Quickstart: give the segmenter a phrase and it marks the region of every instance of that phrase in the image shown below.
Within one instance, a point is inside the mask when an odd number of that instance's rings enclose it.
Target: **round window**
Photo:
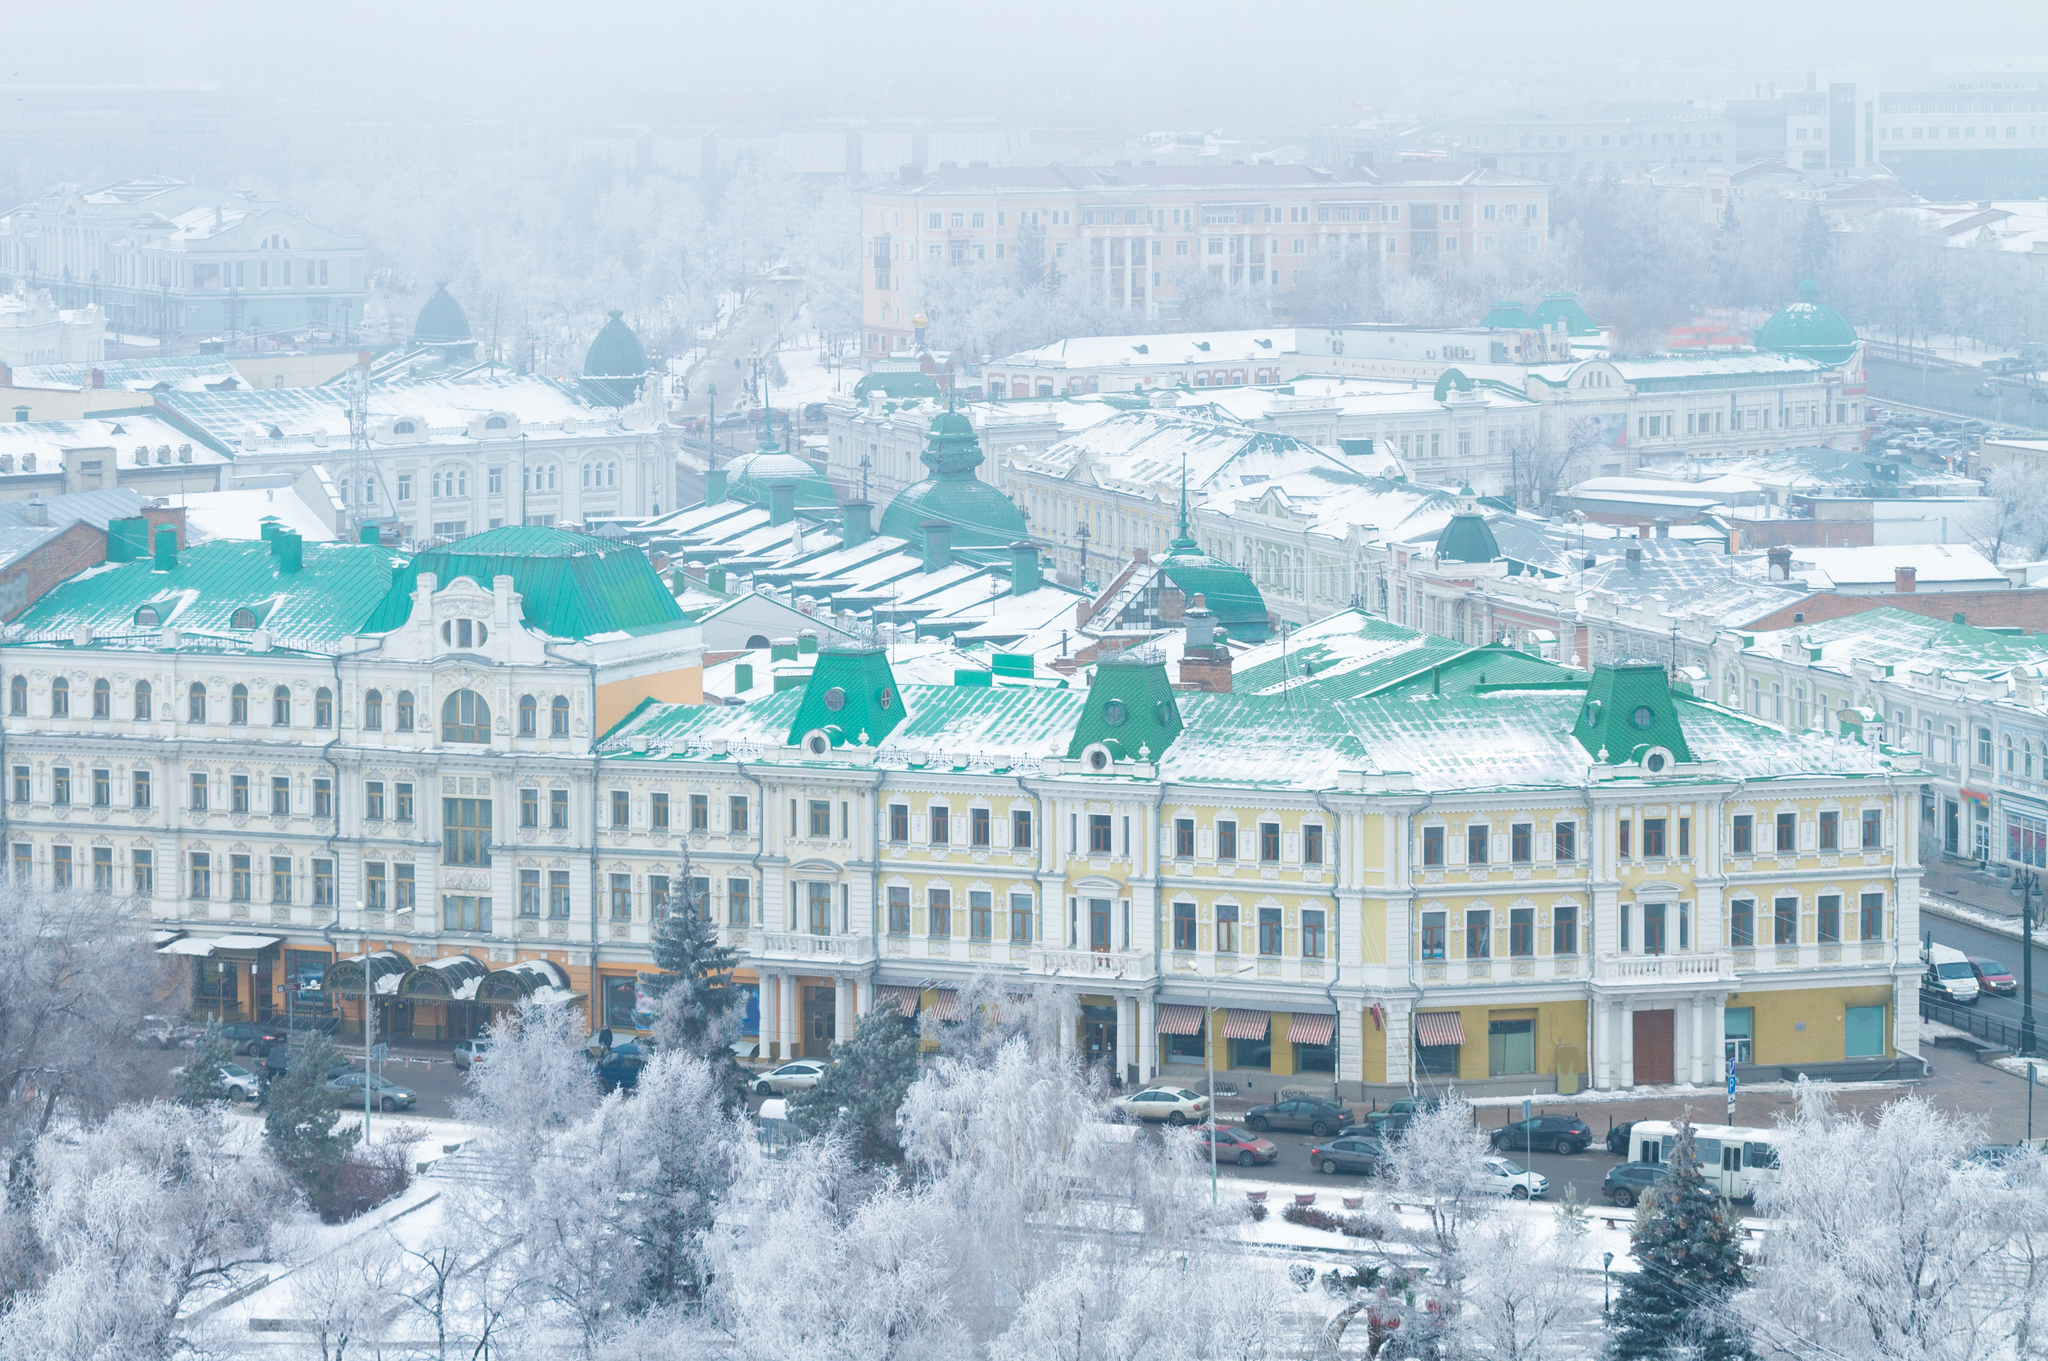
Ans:
[[[1090,753],[1089,758],[1089,764],[1092,769],[1099,771],[1105,769],[1109,763],[1109,758],[1107,752],[1101,750],[1097,750]]]
[[[1584,712],[1584,721],[1589,725],[1596,725],[1601,721],[1602,707],[1598,701],[1588,702]]]
[[[893,694],[890,689],[886,688],[878,693],[877,698],[878,706],[885,711],[892,707],[893,701]]]
[[[809,749],[813,755],[824,755],[829,745],[828,741],[824,736],[814,735],[809,739]]]
[[[1127,716],[1125,707],[1121,701],[1113,699],[1107,702],[1103,709],[1103,718],[1106,724],[1112,727],[1120,727],[1125,723]]]
[[[1667,758],[1661,753],[1651,753],[1645,761],[1646,768],[1653,773],[1661,772],[1665,767]]]
[[[846,701],[845,693],[842,688],[834,686],[828,689],[824,695],[824,702],[829,711],[837,712],[843,709]]]
[[[1639,730],[1645,730],[1651,726],[1655,718],[1654,712],[1650,706],[1644,705],[1638,707],[1632,712],[1631,719],[1632,725]]]

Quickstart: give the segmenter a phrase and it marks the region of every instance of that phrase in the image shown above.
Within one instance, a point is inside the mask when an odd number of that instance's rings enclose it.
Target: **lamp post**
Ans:
[[[2020,1038],[2020,1053],[2023,1058],[2036,1054],[2036,1040],[2032,986],[2033,960],[2033,899],[2040,890],[2040,876],[2034,869],[2022,869],[2016,877],[2022,898],[2022,937],[2023,941],[2021,993],[2022,1011]]]
[[[1218,1172],[1217,1149],[1215,1136],[1219,1128],[1215,1101],[1214,1068],[1213,995],[1218,983],[1252,971],[1255,965],[1249,964],[1230,973],[1211,980],[1205,995],[1203,1022],[1206,1076],[1208,1088],[1210,1136],[1209,1141],[1212,1178],[1212,1208],[1218,1202]]]
[[[1615,1255],[1611,1252],[1604,1252],[1602,1256],[1603,1264],[1603,1316],[1609,1312],[1611,1304],[1609,1286],[1611,1279],[1611,1265]]]

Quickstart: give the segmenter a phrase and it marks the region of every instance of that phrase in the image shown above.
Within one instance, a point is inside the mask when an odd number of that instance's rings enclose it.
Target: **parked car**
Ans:
[[[1922,993],[1943,1001],[1974,1005],[1980,996],[1976,976],[1966,956],[1960,951],[1948,946],[1933,944],[1922,950],[1922,960],[1925,967],[1921,988]]]
[[[1349,1126],[1355,1121],[1350,1108],[1334,1101],[1318,1097],[1292,1097],[1282,1101],[1254,1107],[1248,1112],[1245,1123],[1250,1128],[1262,1133],[1274,1127],[1306,1130],[1317,1138],[1325,1137]]]
[[[289,1030],[281,1021],[238,1021],[223,1026],[223,1034],[237,1054],[254,1054],[266,1051],[272,1045],[286,1041],[289,1037]]]
[[[778,1095],[809,1089],[820,1080],[827,1065],[823,1061],[801,1060],[787,1063],[760,1076],[753,1084],[755,1093],[763,1096]]]
[[[1212,1151],[1217,1162],[1233,1162],[1241,1166],[1249,1166],[1276,1161],[1279,1151],[1278,1146],[1249,1132],[1213,1125],[1203,1125],[1192,1131],[1203,1153]]]
[[[596,1061],[596,1074],[601,1092],[608,1094],[614,1090],[637,1091],[638,1078],[652,1051],[652,1044],[630,1039],[601,1054]]]
[[[292,1047],[285,1043],[271,1045],[263,1057],[262,1071],[265,1076],[274,1080],[288,1071]],[[324,1078],[330,1080],[344,1074],[358,1071],[350,1061],[339,1060],[329,1065]]]
[[[488,1037],[462,1040],[456,1043],[453,1049],[453,1063],[458,1070],[467,1071],[483,1061],[489,1050],[491,1042]]]
[[[1625,1162],[1610,1168],[1603,1179],[1601,1191],[1613,1204],[1625,1208],[1634,1207],[1647,1192],[1660,1186],[1669,1179],[1669,1167],[1662,1163]],[[1711,1186],[1704,1186],[1699,1190],[1702,1200],[1719,1200],[1721,1195]]]
[[[1981,990],[2000,996],[2012,996],[2018,993],[2019,983],[2002,963],[1985,957],[1971,956],[1967,959]]]
[[[413,1091],[390,1082],[377,1075],[351,1071],[335,1077],[325,1083],[325,1089],[340,1107],[359,1105],[363,1102],[367,1082],[370,1097],[379,1109],[386,1112],[412,1108],[418,1099]]]
[[[1496,1194],[1506,1195],[1516,1199],[1528,1199],[1542,1197],[1547,1191],[1547,1178],[1501,1157],[1491,1157],[1484,1160],[1484,1186]]]
[[[811,402],[803,405],[801,414],[803,420],[813,422],[825,420],[825,404],[821,402]]]
[[[1605,1138],[1607,1153],[1619,1157],[1626,1157],[1628,1153],[1629,1135],[1634,1123],[1632,1120],[1611,1126]]]
[[[174,1019],[162,1016],[147,1015],[141,1018],[133,1035],[134,1042],[139,1046],[168,1049],[177,1041],[181,1027]]]
[[[1566,1155],[1582,1152],[1594,1141],[1593,1131],[1578,1116],[1542,1115],[1493,1129],[1489,1136],[1494,1151],[1502,1152],[1540,1148]]]
[[[260,1080],[257,1074],[237,1064],[228,1063],[219,1065],[221,1080],[230,1100],[256,1101],[260,1088]],[[185,1065],[172,1069],[170,1075],[174,1081],[180,1079],[186,1071]]]
[[[722,414],[716,417],[713,422],[714,428],[728,428],[744,426],[750,423],[749,418],[745,412],[735,409]]]
[[[1376,1176],[1387,1171],[1390,1159],[1386,1145],[1370,1137],[1341,1135],[1334,1140],[1310,1147],[1308,1154],[1311,1169],[1326,1174],[1345,1172]]]
[[[1113,1107],[1126,1119],[1163,1120],[1176,1126],[1206,1119],[1210,1109],[1209,1097],[1184,1088],[1159,1086],[1148,1088],[1116,1100]]]

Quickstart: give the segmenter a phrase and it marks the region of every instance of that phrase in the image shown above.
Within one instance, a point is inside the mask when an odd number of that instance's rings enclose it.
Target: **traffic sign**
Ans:
[[[386,1060],[388,1052],[388,1045],[381,1042],[371,1047],[367,1057],[372,1061],[380,1063]]]

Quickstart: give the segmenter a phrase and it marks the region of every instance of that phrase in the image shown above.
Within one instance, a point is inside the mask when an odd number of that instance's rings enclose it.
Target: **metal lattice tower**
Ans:
[[[361,527],[371,516],[375,470],[367,433],[369,372],[368,355],[364,354],[351,376],[348,414],[351,452],[348,479],[350,486],[345,489],[343,499],[348,512],[352,534],[359,540]]]

